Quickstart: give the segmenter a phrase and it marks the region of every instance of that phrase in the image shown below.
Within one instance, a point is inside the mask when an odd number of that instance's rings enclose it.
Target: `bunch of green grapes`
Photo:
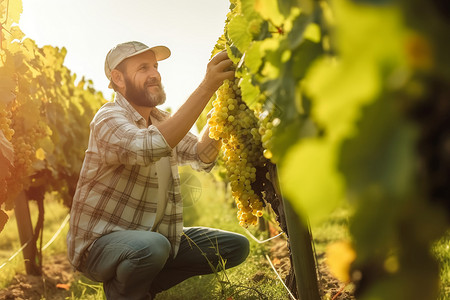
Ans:
[[[14,151],[14,165],[10,172],[10,176],[6,177],[7,197],[6,205],[8,209],[13,207],[13,202],[16,196],[23,190],[28,188],[29,183],[26,179],[34,173],[33,164],[36,160],[36,147],[41,139],[45,136],[46,132],[42,124],[37,122],[30,126],[23,117],[19,107],[12,119],[13,119],[12,127],[13,127],[15,131],[14,136],[11,141]]]
[[[15,155],[14,158],[14,166],[11,170],[11,174],[7,180],[8,198],[7,205],[13,205],[13,201],[18,194],[23,190],[24,186],[23,184],[24,178],[30,175],[32,167],[33,157],[33,147],[30,143],[29,139],[21,136],[12,140]]]
[[[241,226],[246,226],[249,224],[257,224],[258,217],[263,216],[263,202],[253,189],[252,186],[256,179],[256,167],[262,166],[267,162],[264,157],[260,134],[257,129],[258,125],[258,119],[253,112],[242,100],[240,88],[238,86],[238,78],[233,81],[225,81],[223,85],[217,90],[217,98],[212,102],[214,110],[208,122],[210,129],[210,137],[217,140],[222,139],[222,151],[228,178],[229,178],[232,191],[232,195],[237,205],[238,210],[237,214]]]
[[[12,124],[11,117],[12,116],[11,112],[6,110],[6,107],[0,107],[0,130],[1,130],[8,141],[11,141],[13,134],[14,136],[14,131],[11,127],[11,122]]]
[[[0,130],[8,141],[11,141],[15,131],[11,128],[12,119],[11,121],[12,113],[8,110],[7,110],[5,106],[0,106]],[[12,177],[8,167],[6,170],[2,170],[2,174],[0,177],[0,205],[6,201],[7,197],[7,182],[6,178]]]
[[[264,157],[270,160],[273,156],[272,151],[273,141],[272,136],[273,138],[273,133],[276,128],[280,123],[280,118],[275,118],[269,113],[266,111],[259,114],[259,120],[258,125],[259,127],[258,132],[261,137],[262,146],[264,149],[263,153]]]

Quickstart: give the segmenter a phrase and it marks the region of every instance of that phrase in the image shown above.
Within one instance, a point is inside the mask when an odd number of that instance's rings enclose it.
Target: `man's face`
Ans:
[[[163,104],[166,99],[166,95],[161,83],[161,77],[158,71],[158,64],[155,56],[152,51],[147,51],[145,52],[130,58],[126,59],[126,68],[124,74],[125,85],[126,89],[124,95],[127,100],[139,106],[152,107]]]

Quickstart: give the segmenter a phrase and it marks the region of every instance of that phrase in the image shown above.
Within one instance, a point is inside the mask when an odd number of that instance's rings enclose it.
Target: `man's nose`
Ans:
[[[161,81],[161,76],[159,72],[156,68],[152,68],[154,69],[151,69],[149,76],[152,78],[154,78],[158,80],[159,81]]]

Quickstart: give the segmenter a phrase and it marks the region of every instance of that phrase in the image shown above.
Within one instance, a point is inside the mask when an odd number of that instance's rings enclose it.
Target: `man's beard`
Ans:
[[[164,89],[161,84],[157,79],[153,78],[146,81],[143,88],[138,87],[134,85],[131,79],[125,76],[125,81],[126,89],[125,98],[129,101],[139,106],[150,107],[155,107],[164,103],[166,99],[166,95]],[[148,88],[150,86],[159,88],[157,92],[150,92]]]

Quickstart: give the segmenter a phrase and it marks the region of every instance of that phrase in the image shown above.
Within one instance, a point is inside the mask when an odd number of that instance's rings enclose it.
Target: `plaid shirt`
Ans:
[[[199,158],[197,152],[198,138],[189,132],[174,149],[169,146],[160,132],[154,125],[146,126],[146,121],[128,102],[124,97],[117,93],[115,101],[104,105],[97,113],[90,125],[90,136],[88,148],[86,152],[71,210],[70,227],[67,238],[69,260],[75,268],[79,268],[94,241],[100,237],[113,231],[126,230],[150,230],[158,232],[167,237],[172,246],[172,256],[177,254],[183,226],[181,190],[177,165],[190,164],[194,169],[210,171],[215,163],[203,163]],[[153,108],[151,115],[159,121],[166,119],[169,114]]]

